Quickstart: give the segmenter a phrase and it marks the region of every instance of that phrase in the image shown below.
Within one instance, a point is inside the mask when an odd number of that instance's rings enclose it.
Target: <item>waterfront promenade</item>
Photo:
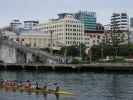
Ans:
[[[67,71],[65,72],[72,71],[77,72],[92,71],[101,71],[99,72],[104,71],[133,71],[133,64],[131,63],[96,63],[92,64],[0,64],[0,70],[37,70],[52,71]]]

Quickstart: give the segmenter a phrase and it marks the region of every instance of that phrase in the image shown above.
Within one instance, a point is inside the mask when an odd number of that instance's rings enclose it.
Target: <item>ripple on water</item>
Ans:
[[[59,100],[133,100],[133,74],[118,74],[114,73],[110,74],[104,73],[58,73],[50,72],[52,73],[44,72],[27,72],[21,71],[23,72],[18,72],[2,71],[4,72],[0,72],[0,79],[17,80],[33,80],[43,84],[46,83],[51,83],[58,82],[62,88],[63,87],[65,88],[63,89],[70,91],[74,91],[80,94],[80,96],[61,96],[60,95]],[[54,95],[47,95],[47,97],[46,97],[43,95],[30,94],[17,92],[8,92],[0,91],[0,100],[57,100],[56,96]],[[53,88],[55,88],[54,85]]]

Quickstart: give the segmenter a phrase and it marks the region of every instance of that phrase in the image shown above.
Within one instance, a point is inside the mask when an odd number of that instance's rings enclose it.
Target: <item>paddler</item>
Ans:
[[[61,87],[57,86],[55,91],[56,99],[57,100],[59,100],[59,94],[58,94],[60,90],[60,88]]]
[[[26,86],[25,87],[29,89],[33,88],[32,87],[32,85],[30,81],[30,80],[27,80]]]
[[[0,85],[3,85],[4,81],[5,80],[1,80],[0,83]]]
[[[22,81],[19,81],[17,84],[18,89],[19,87],[23,87]]]
[[[44,85],[43,89],[44,91],[48,91],[47,86],[48,85]]]
[[[60,87],[58,86],[57,85],[55,92],[58,93],[60,91]]]
[[[36,82],[36,89],[39,89],[38,82]]]

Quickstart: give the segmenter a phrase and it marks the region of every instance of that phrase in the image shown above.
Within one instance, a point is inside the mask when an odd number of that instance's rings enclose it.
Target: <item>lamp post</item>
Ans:
[[[52,56],[53,54],[53,30],[48,31],[50,32],[50,52]]]
[[[101,43],[101,58],[103,58],[104,57],[103,52],[104,51],[103,47],[103,43]]]
[[[92,63],[92,49],[91,47],[89,52],[90,56],[90,63]]]
[[[82,59],[82,47],[81,46],[82,44],[80,42],[80,56]]]
[[[67,48],[65,44],[65,50],[64,54],[65,58],[65,65],[67,63],[66,58],[67,60]]]

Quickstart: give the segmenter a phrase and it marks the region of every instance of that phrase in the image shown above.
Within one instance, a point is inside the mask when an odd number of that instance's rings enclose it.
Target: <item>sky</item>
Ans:
[[[99,22],[103,24],[107,24],[110,22],[110,18],[113,12],[127,12],[130,17],[133,17],[133,0],[0,0],[0,27],[2,27],[6,26],[14,19],[20,19],[21,21],[26,20],[38,20],[42,22],[44,21],[42,20],[46,20],[50,18],[57,18],[57,14],[59,13],[68,12],[73,12],[71,13],[78,12],[79,10],[84,11],[92,11],[96,12],[97,16],[97,22]]]

